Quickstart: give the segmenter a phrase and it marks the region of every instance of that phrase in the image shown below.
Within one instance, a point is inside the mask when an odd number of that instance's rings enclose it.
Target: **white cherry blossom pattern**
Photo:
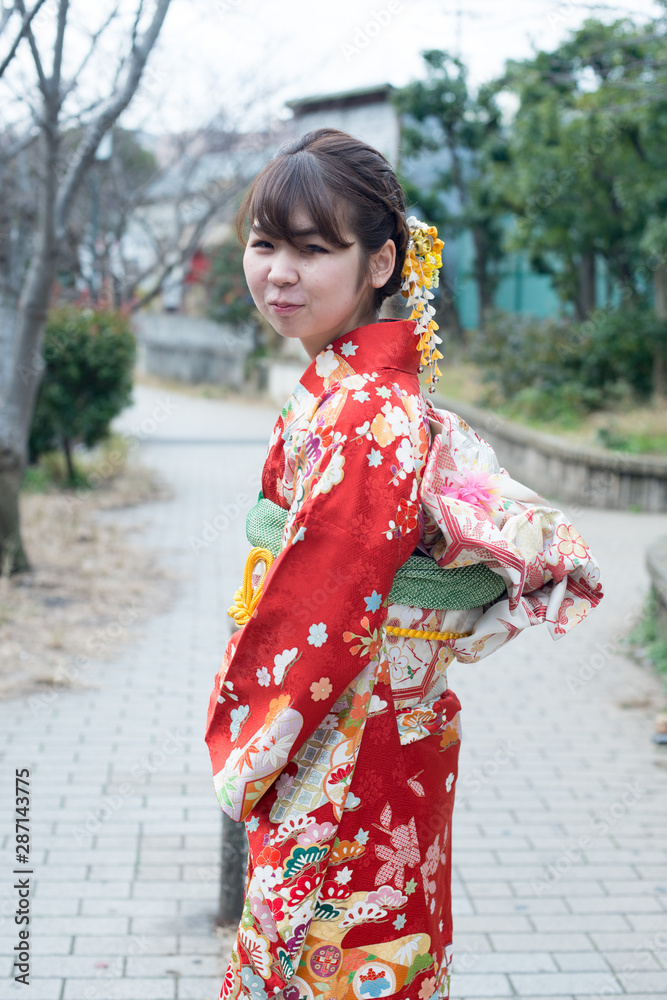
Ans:
[[[319,622],[321,623],[311,625],[309,630],[308,641],[309,644],[319,648],[325,644],[328,638],[327,627],[324,622]]]

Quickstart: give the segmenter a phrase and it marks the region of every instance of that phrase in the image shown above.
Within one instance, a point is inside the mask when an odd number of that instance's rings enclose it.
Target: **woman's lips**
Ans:
[[[276,314],[281,315],[288,315],[294,313],[303,306],[299,303],[282,303],[270,302],[269,304]]]

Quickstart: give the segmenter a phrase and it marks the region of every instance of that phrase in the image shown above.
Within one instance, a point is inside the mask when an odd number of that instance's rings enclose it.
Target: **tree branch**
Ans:
[[[120,91],[112,95],[100,112],[89,124],[77,150],[74,160],[64,179],[57,199],[56,210],[56,232],[59,239],[64,238],[67,221],[74,199],[87,170],[93,161],[101,139],[114,124],[130,102],[137,89],[149,55],[156,42],[170,4],[171,0],[157,0],[152,20],[146,31],[141,39],[135,39],[130,56],[128,69],[124,83]]]
[[[31,27],[29,24],[26,30],[26,36],[28,40],[38,78],[40,90],[45,101],[49,100],[49,83],[43,68],[42,62]],[[25,19],[27,15],[25,5],[23,0],[16,0],[16,4]]]
[[[52,73],[50,83],[50,89],[51,99],[56,102],[59,109],[61,103],[60,90],[63,51],[64,45],[64,38],[69,4],[69,0],[60,0],[59,4],[57,24]]]
[[[109,16],[106,20],[95,33],[91,35],[90,46],[88,51],[73,76],[70,85],[63,90],[60,100],[60,105],[62,105],[71,92],[75,89],[79,82],[82,74],[90,59],[94,53],[99,38],[117,16],[120,7],[117,3],[113,8]],[[97,100],[95,104],[101,103]]]
[[[6,57],[0,65],[0,79],[15,55],[22,38],[26,36],[32,20],[46,1],[47,0],[38,0],[31,12],[26,12],[24,7],[22,11],[19,6],[19,10],[23,15],[23,22],[20,30]],[[3,29],[11,15],[11,11],[8,11],[6,20],[3,25]]]

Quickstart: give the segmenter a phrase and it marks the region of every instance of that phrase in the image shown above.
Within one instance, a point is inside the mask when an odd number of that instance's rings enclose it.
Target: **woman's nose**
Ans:
[[[298,274],[290,254],[282,250],[272,254],[271,265],[268,276],[270,282],[277,285],[290,285],[295,283],[298,279]]]

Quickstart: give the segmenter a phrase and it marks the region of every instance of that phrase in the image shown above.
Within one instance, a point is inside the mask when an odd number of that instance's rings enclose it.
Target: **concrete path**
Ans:
[[[91,662],[75,671],[75,688],[45,697],[0,702],[0,858],[0,1000],[217,1000],[230,942],[214,931],[221,824],[203,733],[208,698],[228,634],[226,610],[240,577],[247,549],[242,521],[254,497],[275,411],[137,387],[135,406],[117,421],[117,427],[142,439],[137,452],[173,485],[177,499],[107,514],[157,550],[168,567],[184,575],[179,597],[169,612],[128,626],[131,637],[114,663]],[[667,533],[667,516],[591,511],[577,512],[575,522],[601,560],[608,596],[589,621],[557,644],[536,629],[477,666],[453,665],[449,683],[463,701],[464,732],[453,841],[456,969],[452,1000],[555,997],[560,1000],[618,995],[654,1000],[667,994],[667,755],[649,741],[661,686],[650,674],[624,659],[617,640],[640,611],[647,588],[643,553],[653,537]],[[20,928],[13,922],[20,891],[14,887],[13,771],[26,767],[31,770],[30,986],[14,983],[13,962]]]

